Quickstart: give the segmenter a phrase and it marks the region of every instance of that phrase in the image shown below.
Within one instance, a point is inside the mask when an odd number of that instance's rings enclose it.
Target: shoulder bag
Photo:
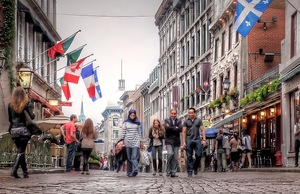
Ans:
[[[18,127],[14,128],[11,128],[10,133],[13,138],[26,137],[30,137],[31,135],[30,131],[26,128],[28,127]]]
[[[149,158],[146,152],[144,151],[140,151],[140,163],[144,165],[149,165],[150,163]]]
[[[42,130],[40,128],[33,119],[32,120],[28,112],[26,111],[28,110],[24,110],[25,119],[26,125],[30,130],[33,136],[34,135],[38,135],[42,134]]]
[[[95,145],[94,140],[95,139],[87,138],[83,138],[81,142],[81,148],[89,148],[93,149]]]
[[[115,146],[115,153],[116,155],[120,153],[125,147],[125,143],[123,139],[119,141]]]

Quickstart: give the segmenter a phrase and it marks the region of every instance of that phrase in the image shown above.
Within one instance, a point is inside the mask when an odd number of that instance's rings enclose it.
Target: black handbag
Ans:
[[[17,127],[15,128],[11,128],[10,133],[13,138],[23,137],[30,136],[31,136],[31,134],[29,130],[28,131],[27,127]]]
[[[33,119],[32,120],[29,114],[25,109],[24,111],[25,117],[25,121],[26,125],[30,131],[31,131],[32,135],[38,135],[42,134],[42,130],[40,128]]]

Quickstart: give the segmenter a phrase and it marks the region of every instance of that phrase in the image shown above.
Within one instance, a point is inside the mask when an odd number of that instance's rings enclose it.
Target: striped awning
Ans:
[[[280,81],[284,82],[290,79],[294,76],[300,72],[300,64],[297,65],[299,66],[297,66],[291,70],[284,74],[279,77]]]
[[[222,120],[216,123],[211,127],[214,128],[218,128],[230,122],[243,116],[244,112],[244,109],[243,109],[239,111],[234,113],[231,115],[230,115]]]

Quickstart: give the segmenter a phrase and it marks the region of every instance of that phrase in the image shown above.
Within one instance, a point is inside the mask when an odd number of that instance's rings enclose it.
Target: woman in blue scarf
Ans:
[[[127,120],[125,120],[122,127],[123,131],[122,135],[122,139],[124,139],[125,144],[126,148],[127,160],[127,176],[130,177],[135,177],[138,173],[139,168],[138,163],[140,144],[141,139],[140,126],[140,122],[136,115],[136,111],[132,109],[129,112]]]

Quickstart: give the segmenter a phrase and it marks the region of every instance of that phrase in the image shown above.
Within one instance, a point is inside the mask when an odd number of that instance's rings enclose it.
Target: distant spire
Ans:
[[[78,117],[78,121],[82,123],[84,123],[86,119],[86,116],[84,115],[83,102],[83,95],[82,97],[81,108],[80,115]]]
[[[122,63],[122,58],[121,61],[121,79],[119,79],[119,91],[124,91],[125,89],[125,80],[123,79],[122,70],[122,66],[123,68]]]

